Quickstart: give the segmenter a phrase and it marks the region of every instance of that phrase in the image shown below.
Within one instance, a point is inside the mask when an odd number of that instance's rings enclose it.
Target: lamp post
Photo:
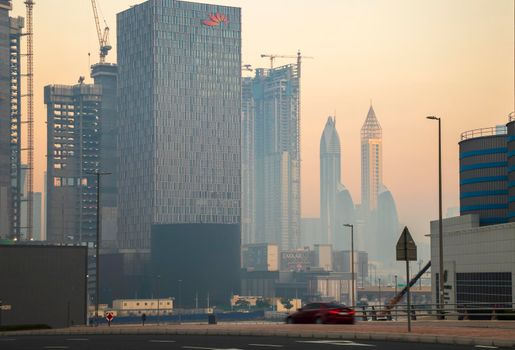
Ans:
[[[344,227],[350,227],[351,231],[351,267],[352,283],[351,287],[352,295],[351,301],[352,299],[352,307],[356,306],[355,305],[355,286],[354,265],[354,248],[353,229],[354,225],[352,224],[343,224]]]
[[[378,281],[378,286],[379,290],[378,288],[379,296],[379,310],[383,309],[382,308],[382,303],[381,286],[381,278],[379,278]]]
[[[179,286],[179,310],[180,308],[179,317],[179,323],[181,323],[182,319],[181,314],[182,316],[182,280],[180,279],[178,280]]]
[[[439,294],[439,298],[440,318],[443,319],[444,317],[443,313],[444,307],[444,278],[443,255],[443,235],[442,212],[442,167],[441,144],[441,118],[434,116],[427,116],[427,119],[434,120],[438,120],[438,156],[439,198]]]
[[[157,275],[157,323],[159,326],[160,322],[160,275]]]
[[[100,220],[100,200],[101,176],[107,175],[111,175],[111,173],[105,172],[96,172],[91,174],[96,176],[97,180],[97,200],[96,231],[96,293],[95,317],[98,326],[99,318],[98,314],[99,306],[99,287],[100,283],[99,264],[99,250],[101,241],[100,239],[101,235]]]
[[[394,276],[395,284],[395,294],[394,298],[397,298],[397,290],[398,280],[398,276],[396,275]],[[395,304],[395,319],[397,322],[397,304]]]

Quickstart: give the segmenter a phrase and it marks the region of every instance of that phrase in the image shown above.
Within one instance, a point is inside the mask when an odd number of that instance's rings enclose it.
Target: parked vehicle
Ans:
[[[355,310],[344,305],[333,302],[314,302],[306,305],[287,317],[285,320],[287,324],[300,323],[316,323],[318,324],[333,323],[340,324],[338,323],[351,324],[355,323]]]

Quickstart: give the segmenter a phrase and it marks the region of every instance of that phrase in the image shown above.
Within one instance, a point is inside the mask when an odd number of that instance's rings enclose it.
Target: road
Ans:
[[[36,349],[40,350],[49,349],[75,349],[79,350],[92,349],[119,350],[169,350],[173,349],[210,350],[260,350],[267,349],[296,350],[329,350],[343,347],[351,349],[361,349],[366,348],[386,350],[411,350],[415,348],[419,350],[476,349],[496,349],[496,347],[466,346],[414,343],[363,341],[333,340],[319,340],[311,338],[265,337],[225,336],[170,336],[148,335],[90,335],[78,336],[30,336],[0,337],[0,350],[16,350],[20,349],[29,350]]]

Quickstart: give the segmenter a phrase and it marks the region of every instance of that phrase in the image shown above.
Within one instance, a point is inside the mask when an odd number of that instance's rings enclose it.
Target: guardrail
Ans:
[[[505,128],[495,127],[490,127],[486,128],[475,129],[467,131],[466,131],[461,134],[461,141],[474,138],[481,137],[506,134],[506,130]]]

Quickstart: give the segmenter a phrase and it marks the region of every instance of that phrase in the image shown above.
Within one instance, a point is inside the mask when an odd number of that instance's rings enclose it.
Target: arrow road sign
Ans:
[[[107,321],[110,322],[111,322],[114,317],[113,313],[111,312],[107,312],[105,318],[106,316]]]
[[[396,246],[396,261],[417,261],[417,247],[407,227],[405,227],[401,234]]]

